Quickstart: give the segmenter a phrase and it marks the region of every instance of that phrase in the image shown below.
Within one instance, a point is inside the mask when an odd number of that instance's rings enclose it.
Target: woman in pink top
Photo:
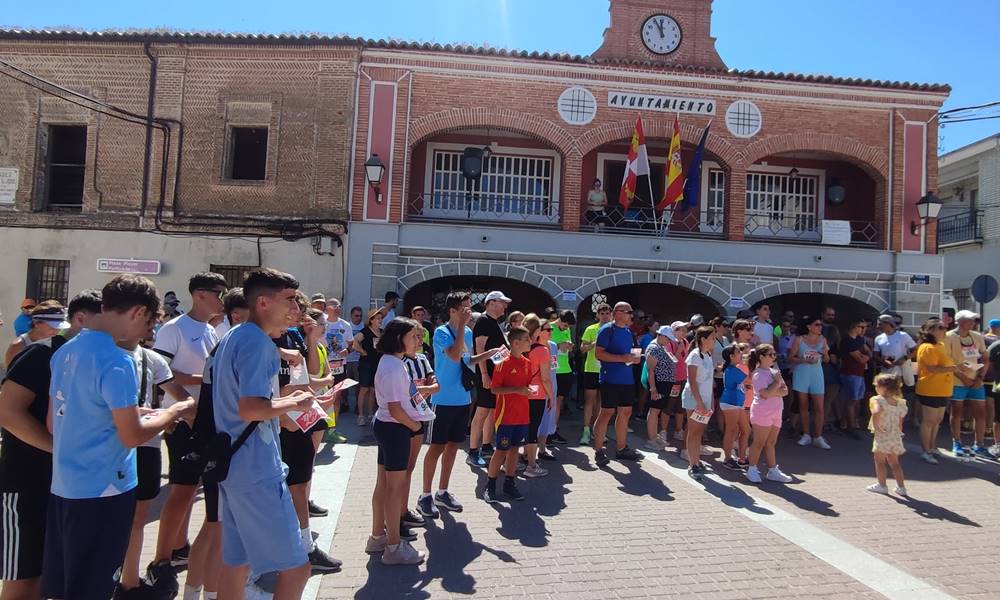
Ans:
[[[551,383],[551,368],[552,358],[548,344],[552,333],[552,324],[548,321],[542,319],[532,312],[523,318],[522,325],[528,331],[532,341],[532,345],[527,357],[531,364],[532,374],[530,385],[532,392],[529,396],[529,427],[525,448],[525,454],[528,465],[524,472],[525,478],[534,478],[546,476],[549,471],[537,464],[539,446],[545,448],[546,438],[537,434],[547,405],[551,408],[554,404],[555,395]]]
[[[758,464],[763,451],[769,468],[766,479],[785,483],[792,482],[792,478],[780,471],[777,464],[775,447],[782,423],[783,397],[787,392],[787,386],[775,365],[776,359],[776,350],[769,344],[760,344],[750,352],[749,365],[754,393],[754,398],[750,411],[750,422],[753,428],[753,441],[749,453],[749,467],[746,473],[747,480],[759,484],[762,480]]]

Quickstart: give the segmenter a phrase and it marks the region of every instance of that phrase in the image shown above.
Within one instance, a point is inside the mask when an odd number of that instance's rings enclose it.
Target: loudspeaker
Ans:
[[[484,152],[482,148],[472,147],[468,147],[464,149],[461,165],[461,169],[464,177],[475,180],[480,179],[482,173]]]

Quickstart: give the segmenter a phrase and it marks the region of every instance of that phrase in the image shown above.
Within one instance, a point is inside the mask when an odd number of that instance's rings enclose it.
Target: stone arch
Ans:
[[[841,296],[859,301],[870,306],[881,314],[890,308],[887,290],[872,290],[851,284],[835,281],[795,280],[793,281],[775,281],[766,283],[752,290],[742,297],[750,307],[766,299],[784,295],[802,293],[814,293]]]
[[[436,133],[460,128],[491,127],[524,133],[530,135],[555,147],[566,157],[574,147],[572,136],[564,129],[553,121],[534,115],[507,109],[492,107],[477,107],[475,108],[457,108],[444,110],[420,117],[412,121],[410,129],[411,141],[409,146],[414,147]]]
[[[408,273],[399,279],[399,286],[405,291],[425,281],[441,277],[460,276],[484,276],[504,278],[522,282],[536,287],[545,292],[554,299],[558,298],[563,290],[553,279],[534,270],[511,264],[469,260],[464,262],[456,260],[429,265]]]
[[[576,146],[582,156],[605,144],[631,138],[635,125],[635,119],[628,119],[603,124],[588,131],[577,139]],[[741,161],[741,155],[730,142],[719,136],[710,134],[706,143],[706,149],[722,162],[724,168],[730,168]],[[672,120],[667,118],[643,120],[644,133],[647,138],[654,137],[669,138],[672,134]],[[695,145],[700,138],[704,127],[691,124],[681,124],[681,139]]]
[[[587,280],[575,290],[579,298],[585,298],[604,290],[629,285],[642,285],[649,284],[680,288],[702,297],[714,306],[721,314],[725,314],[724,308],[730,297],[727,291],[714,283],[710,279],[691,274],[666,271],[623,270]]]
[[[795,133],[772,136],[761,139],[747,146],[743,152],[745,164],[751,165],[769,156],[780,153],[798,151],[821,151],[826,152],[858,165],[876,180],[888,178],[888,156],[885,149],[867,144],[842,135],[807,133]]]

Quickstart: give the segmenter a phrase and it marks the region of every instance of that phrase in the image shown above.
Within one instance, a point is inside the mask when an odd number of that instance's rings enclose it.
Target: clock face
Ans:
[[[648,18],[644,23],[641,30],[642,39],[647,49],[656,54],[664,55],[669,54],[679,47],[682,37],[682,31],[676,20],[667,15],[657,14]]]

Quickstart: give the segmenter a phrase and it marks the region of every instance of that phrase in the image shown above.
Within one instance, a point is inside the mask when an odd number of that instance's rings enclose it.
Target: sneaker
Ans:
[[[417,539],[417,535],[409,528],[401,525],[400,530],[400,539],[404,541],[414,541]]]
[[[936,465],[940,463],[939,462],[935,455],[929,452],[923,452],[921,455],[921,459],[928,464],[932,464]]]
[[[324,442],[328,443],[341,444],[348,442],[348,437],[334,429],[327,429],[324,435]]]
[[[669,435],[667,431],[661,431],[657,436],[657,440],[661,445],[662,447],[666,447],[669,443]]]
[[[448,490],[434,493],[434,503],[438,506],[453,512],[462,512],[463,506],[457,500]]]
[[[325,517],[329,515],[329,510],[325,508],[318,505],[309,499],[308,504],[309,517]]]
[[[364,416],[359,414],[356,420],[357,425],[360,427],[364,427],[366,424],[366,420]]]
[[[190,544],[186,543],[183,547],[172,550],[170,564],[174,567],[182,567],[188,565],[190,552]]]
[[[896,486],[893,491],[893,493],[901,497],[908,498],[908,494],[904,486]]]
[[[988,448],[988,452],[991,457],[995,458],[1000,457],[1000,445],[994,444]]]
[[[504,484],[503,489],[504,494],[508,496],[511,500],[516,501],[520,501],[524,500],[524,496],[520,493],[515,484],[513,480],[507,479]]]
[[[800,446],[807,446],[813,443],[812,437],[808,434],[803,434],[800,438],[797,443]]]
[[[138,586],[127,590],[121,587],[121,584],[116,588],[112,600],[147,600],[159,598],[166,598],[167,596],[164,592],[155,588],[144,580],[140,578]]]
[[[557,432],[550,436],[549,435],[549,439],[553,444],[560,445],[565,445],[569,442],[562,436]]]
[[[369,554],[381,554],[385,550],[387,543],[387,535],[384,534],[379,536],[369,536],[366,545],[365,552]]]
[[[750,464],[748,460],[746,459],[739,459],[735,462],[737,462],[738,466],[741,470],[745,471],[749,468]]]
[[[179,589],[179,585],[176,572],[170,564],[170,560],[163,560],[157,563],[151,563],[147,568],[146,581],[153,587],[164,592],[176,595]]]
[[[492,491],[488,485],[484,490],[482,496],[484,501],[490,504],[500,503],[494,488]]]
[[[627,426],[627,433],[634,433],[634,430],[629,426]]]
[[[402,515],[401,522],[405,527],[425,527],[427,524],[425,519],[415,511],[411,509],[407,509],[407,511]]]
[[[876,483],[870,485],[865,488],[867,491],[884,495],[888,495],[888,488],[876,482]]]
[[[595,451],[595,462],[598,467],[602,467],[606,466],[611,462],[604,449]]]
[[[689,461],[689,456],[687,451],[686,448],[685,449],[681,449],[680,453],[680,457],[685,461]]]
[[[539,450],[537,458],[538,460],[549,461],[557,461],[556,457],[551,453],[547,451],[543,451]]]
[[[549,474],[548,470],[541,467],[536,464],[534,467],[530,466],[527,467],[524,472],[524,477],[529,478],[538,478],[546,476]]]
[[[731,470],[738,471],[742,469],[739,464],[734,458],[730,457],[723,462],[723,466]]]
[[[756,465],[750,465],[745,474],[748,480],[753,483],[762,483],[762,478],[759,469]]]
[[[523,475],[523,474],[527,468],[527,464],[525,463],[518,463],[518,464],[516,468],[516,475]]]
[[[992,459],[993,457],[989,452],[986,447],[975,444],[971,447],[971,451],[973,455],[988,459]]]
[[[676,441],[682,441],[686,440],[684,431],[675,431],[673,438]]]
[[[964,457],[965,452],[962,444],[958,441],[953,441],[952,450],[953,455],[957,458],[961,458]]]
[[[687,471],[689,476],[696,481],[700,481],[703,479],[704,471],[700,465],[691,465]]]
[[[643,444],[643,449],[652,452],[658,452],[661,448],[661,441],[657,439],[658,440],[648,440]]]
[[[700,448],[700,456],[705,457],[712,456],[716,453],[708,447],[703,445]]]
[[[487,467],[487,463],[478,450],[470,450],[466,459],[466,464],[473,467],[479,468],[483,468]]]
[[[816,447],[826,450],[830,450],[831,446],[828,444],[823,436],[819,436],[812,441],[812,444]]]
[[[633,449],[632,449],[627,446],[616,452],[616,458],[619,460],[634,461],[638,461],[642,459],[641,455]]]
[[[423,552],[418,551],[405,541],[401,541],[401,543],[394,549],[387,545],[382,555],[381,562],[385,565],[420,565],[424,560],[425,556]]]
[[[494,447],[490,444],[485,444],[481,446],[479,451],[481,456],[484,458],[490,458],[494,453]]]
[[[790,483],[794,480],[792,477],[782,472],[777,465],[769,469],[766,475],[766,478],[771,481],[774,481],[784,483]]]
[[[417,505],[418,511],[423,517],[437,519],[440,515],[433,498],[431,494],[424,494],[419,497]]]
[[[343,566],[341,561],[330,556],[316,545],[308,555],[309,560],[313,573],[330,573],[339,572]]]

